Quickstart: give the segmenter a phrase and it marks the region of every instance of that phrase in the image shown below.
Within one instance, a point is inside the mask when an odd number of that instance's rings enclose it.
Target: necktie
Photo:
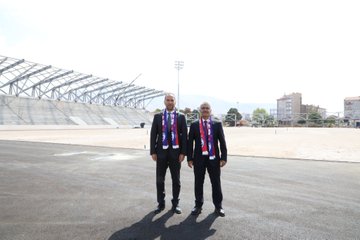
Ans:
[[[206,143],[208,147],[208,129],[207,120],[204,121],[205,127],[205,133]]]
[[[168,113],[167,125],[167,129],[168,133],[171,133],[171,113]]]

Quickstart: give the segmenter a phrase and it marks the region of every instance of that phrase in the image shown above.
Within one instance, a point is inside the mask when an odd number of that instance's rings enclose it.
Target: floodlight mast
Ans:
[[[179,88],[180,90],[179,81],[179,73],[182,68],[183,70],[184,64],[184,62],[182,61],[175,61],[175,69],[179,70],[178,71],[178,89],[177,100],[178,110],[180,110],[180,101]]]

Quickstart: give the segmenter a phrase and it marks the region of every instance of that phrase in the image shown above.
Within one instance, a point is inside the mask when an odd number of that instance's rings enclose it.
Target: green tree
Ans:
[[[306,120],[304,119],[300,119],[296,122],[299,124],[305,124],[306,122]]]
[[[317,112],[310,112],[308,116],[309,122],[316,124],[320,124],[322,123],[322,119],[321,115]]]
[[[269,115],[265,109],[262,108],[258,108],[253,111],[253,115],[252,120],[262,125],[262,126],[266,124],[266,123],[270,121]]]
[[[273,115],[268,115],[267,119],[266,120],[266,125],[269,127],[273,127],[275,124],[275,119]]]
[[[325,122],[328,126],[329,127],[333,126],[337,123],[336,122],[337,117],[333,115],[329,116],[325,119],[324,123]]]
[[[242,119],[242,115],[239,113],[237,108],[230,108],[225,118],[225,122],[229,124],[231,126],[235,126],[235,122],[234,115],[235,113],[236,119],[237,122],[241,120]]]

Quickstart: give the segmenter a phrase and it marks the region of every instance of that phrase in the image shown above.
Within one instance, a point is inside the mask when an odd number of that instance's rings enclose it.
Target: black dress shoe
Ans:
[[[173,212],[177,214],[181,214],[182,212],[181,208],[178,206],[173,206],[172,209]]]
[[[203,208],[199,207],[196,206],[192,209],[191,214],[192,215],[199,215],[201,213],[202,209]]]
[[[163,205],[158,205],[154,212],[156,214],[158,214],[159,213],[165,209],[165,206]]]
[[[216,214],[221,217],[225,217],[225,211],[221,208],[216,208],[215,211]]]

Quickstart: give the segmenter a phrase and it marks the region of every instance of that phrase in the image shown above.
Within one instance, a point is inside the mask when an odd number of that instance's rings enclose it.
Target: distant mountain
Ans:
[[[224,100],[216,98],[210,96],[190,95],[180,96],[180,108],[183,109],[187,107],[193,110],[198,108],[202,102],[206,101],[210,103],[212,110],[213,114],[217,115],[222,114],[226,114],[230,108],[237,108],[240,113],[244,113],[251,114],[257,108],[264,108],[269,114],[271,109],[276,109],[276,103],[238,103],[234,102],[234,103]],[[162,109],[164,106],[162,96],[153,100],[146,108],[147,110],[152,111],[158,108]]]

